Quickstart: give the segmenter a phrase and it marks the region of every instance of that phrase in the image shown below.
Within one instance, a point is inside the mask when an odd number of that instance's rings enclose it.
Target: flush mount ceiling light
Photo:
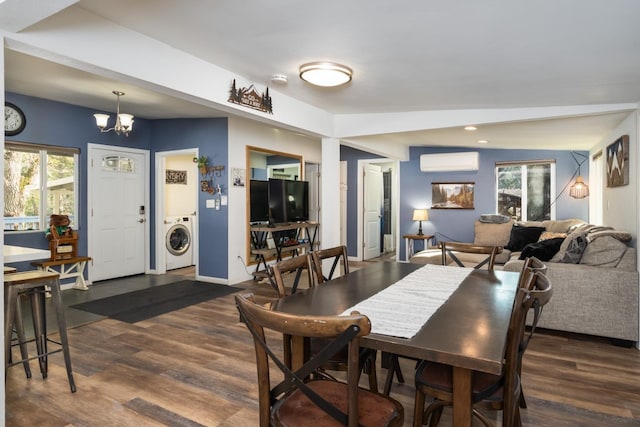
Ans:
[[[132,125],[134,121],[134,115],[128,114],[120,113],[119,100],[120,96],[124,96],[126,93],[119,91],[112,91],[113,94],[117,96],[117,105],[115,126],[112,128],[108,128],[108,121],[110,117],[108,114],[94,114],[97,126],[99,127],[101,132],[105,133],[113,130],[118,135],[124,134],[126,137],[132,129]]]
[[[314,85],[325,87],[332,87],[341,85],[351,81],[353,72],[349,67],[331,62],[313,62],[311,63],[307,63],[300,66],[299,73],[300,78]]]
[[[477,127],[470,125],[464,127],[464,130],[469,131],[473,131],[477,130]]]

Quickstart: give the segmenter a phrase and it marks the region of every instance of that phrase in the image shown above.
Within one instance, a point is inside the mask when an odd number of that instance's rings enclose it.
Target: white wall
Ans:
[[[603,224],[621,230],[630,232],[634,238],[633,244],[635,247],[638,228],[638,192],[640,188],[638,169],[639,165],[638,146],[638,112],[634,111],[613,131],[603,138],[599,145],[591,149],[592,154],[602,149],[605,157],[603,164],[606,164],[606,148],[623,135],[629,135],[629,185],[610,188],[606,186],[606,170],[602,175],[605,180],[603,188]]]
[[[228,137],[229,169],[236,168],[246,169],[246,146],[253,146],[303,156],[303,162],[321,163],[321,146],[320,139],[306,136],[241,118],[228,118]],[[234,284],[251,278],[250,272],[254,270],[256,266],[249,266],[246,270],[243,264],[238,258],[240,256],[246,265],[246,257],[248,240],[247,231],[248,219],[246,215],[246,196],[247,187],[238,187],[229,182],[229,209],[228,284]],[[249,182],[247,178],[245,185]]]
[[[197,203],[197,189],[199,180],[197,173],[197,166],[193,161],[193,155],[177,155],[166,158],[165,166],[167,170],[187,171],[187,181],[186,185],[180,184],[165,184],[165,217],[191,215],[196,211]]]

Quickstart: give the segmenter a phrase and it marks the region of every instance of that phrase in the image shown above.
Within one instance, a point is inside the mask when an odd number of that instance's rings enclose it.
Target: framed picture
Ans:
[[[178,184],[187,185],[187,171],[180,170],[176,170],[166,169],[166,184]]]
[[[232,168],[233,186],[237,186],[244,187],[245,185],[245,170],[240,168]]]
[[[629,135],[624,135],[606,148],[606,163],[607,187],[614,187],[628,185],[629,181]]]
[[[474,189],[475,183],[471,182],[465,182],[463,183],[432,183],[432,209],[474,209]]]

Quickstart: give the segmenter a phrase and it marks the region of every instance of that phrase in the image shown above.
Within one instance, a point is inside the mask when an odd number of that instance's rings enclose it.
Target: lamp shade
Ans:
[[[413,212],[413,221],[425,221],[429,219],[428,215],[428,211],[425,209],[414,209]]]
[[[585,198],[589,195],[589,188],[583,180],[582,176],[578,176],[574,184],[570,188],[570,193],[569,193],[572,198],[580,199]]]
[[[103,129],[107,127],[108,121],[110,116],[106,114],[94,114],[96,121],[97,126],[101,129]]]

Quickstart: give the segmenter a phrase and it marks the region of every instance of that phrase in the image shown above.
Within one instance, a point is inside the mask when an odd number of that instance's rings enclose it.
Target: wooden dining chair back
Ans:
[[[472,267],[475,269],[483,268],[486,264],[488,270],[491,271],[494,269],[495,259],[496,255],[502,252],[502,247],[498,246],[485,246],[468,243],[454,242],[440,242],[442,257],[442,265],[449,265],[451,260],[460,267],[464,267],[466,266],[455,253],[478,254],[483,254],[488,256]]]
[[[253,302],[253,295],[235,295],[236,304],[241,319],[253,336],[257,364],[260,426],[265,427],[272,425],[302,427],[307,426],[346,425],[355,427],[359,425],[402,426],[404,417],[402,405],[393,399],[358,387],[358,363],[360,338],[370,333],[371,324],[367,317],[355,312],[348,316],[317,316],[288,314],[270,310]],[[313,358],[304,361],[302,349],[294,347],[296,356],[290,364],[282,359],[282,349],[274,345],[282,341],[269,331],[293,337],[315,337],[327,340],[327,346]],[[348,349],[349,363],[346,382],[324,379],[309,379],[312,373],[336,352],[346,345]],[[277,378],[282,376],[283,380],[275,384]],[[279,376],[272,367],[278,367]]]
[[[314,276],[312,273],[311,261],[308,255],[300,255],[277,262],[270,267],[271,271],[271,275],[276,285],[279,299],[280,298],[296,292],[301,278],[306,277],[309,288],[315,286]],[[290,290],[287,289],[285,277],[288,274],[295,274]]]
[[[346,245],[336,247],[318,250],[311,252],[312,260],[317,283],[320,284],[332,279],[332,278],[341,276],[349,273],[348,257]],[[327,264],[331,261],[331,267],[323,270],[323,264]],[[341,267],[343,273],[339,275]]]
[[[344,245],[331,248],[317,250],[310,253],[311,264],[314,271],[314,276],[317,284],[321,284],[333,279],[349,273],[349,268],[347,256],[347,249]],[[370,390],[378,392],[376,365],[377,352],[371,349],[361,348],[359,357],[360,371],[366,373],[368,377]],[[324,372],[329,371],[346,371],[348,367],[346,348],[327,361],[321,368]],[[317,353],[325,345],[324,340],[320,339],[310,339],[310,355]],[[327,269],[322,269],[325,264]],[[339,273],[342,268],[342,274]]]
[[[531,290],[526,287],[518,287],[508,328],[503,370],[501,376],[477,371],[472,373],[472,401],[474,405],[473,413],[486,427],[492,427],[492,423],[479,409],[503,410],[503,427],[521,426],[519,403],[521,392],[521,385],[519,372],[522,353],[521,352],[527,315],[530,310],[539,313],[540,309],[549,301],[553,293],[551,284],[547,277],[536,271],[529,280],[537,282]],[[443,407],[451,405],[453,397],[453,370],[451,366],[435,362],[423,361],[417,369],[415,379],[416,391],[414,409],[414,427],[422,425],[424,421],[429,421],[431,426],[437,426]],[[425,399],[427,395],[433,397],[434,401],[424,410]]]
[[[526,287],[535,285],[535,281],[530,281],[530,276],[536,272],[539,272],[546,275],[547,271],[547,267],[545,263],[535,257],[526,257],[522,267],[518,284],[519,287]]]

